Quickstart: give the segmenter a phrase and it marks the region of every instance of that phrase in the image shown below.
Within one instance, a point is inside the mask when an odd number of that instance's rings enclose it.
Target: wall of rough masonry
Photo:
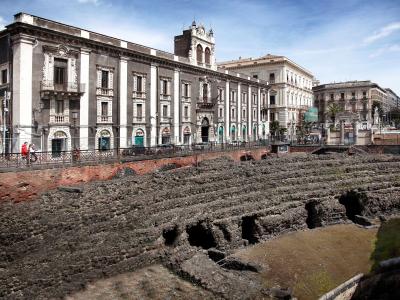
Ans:
[[[0,201],[3,200],[21,201],[35,199],[43,192],[61,186],[77,185],[88,182],[100,180],[108,180],[118,175],[126,169],[133,170],[134,173],[141,175],[151,172],[168,165],[174,165],[180,167],[195,165],[198,162],[225,156],[230,158],[236,161],[240,161],[241,157],[247,153],[257,160],[266,152],[266,148],[260,148],[249,151],[243,149],[230,151],[202,153],[195,155],[167,158],[152,159],[148,160],[94,165],[90,166],[74,166],[63,168],[59,168],[36,170],[23,170],[15,172],[8,172],[0,173]]]

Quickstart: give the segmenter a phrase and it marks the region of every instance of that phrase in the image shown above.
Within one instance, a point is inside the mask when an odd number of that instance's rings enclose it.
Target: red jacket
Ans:
[[[23,144],[21,149],[21,153],[24,157],[25,156],[29,153],[28,152],[27,144]]]

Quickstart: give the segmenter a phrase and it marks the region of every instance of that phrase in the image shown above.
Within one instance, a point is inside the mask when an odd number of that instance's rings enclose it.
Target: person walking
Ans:
[[[35,143],[34,145],[33,143],[29,145],[29,151],[28,151],[30,158],[30,162],[36,162],[37,160],[36,150]]]
[[[21,148],[21,155],[23,159],[26,159],[28,154],[28,142],[24,142],[24,143]]]

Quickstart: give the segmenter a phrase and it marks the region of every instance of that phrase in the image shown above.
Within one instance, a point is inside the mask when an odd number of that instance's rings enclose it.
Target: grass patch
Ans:
[[[376,240],[375,245],[375,249],[371,256],[371,260],[373,261],[372,271],[376,270],[380,262],[388,259],[400,256],[400,218],[398,219],[392,219],[387,222],[383,223],[379,229]]]
[[[262,282],[267,289],[277,285],[284,288],[292,288],[294,296],[300,300],[307,299],[317,299],[324,294],[359,273],[366,273],[370,270],[372,263],[370,259],[374,247],[377,230],[361,228],[353,224],[342,224],[287,234],[273,240],[266,242],[238,251],[235,255],[240,257],[245,261],[250,261],[263,265],[264,269],[260,274]]]

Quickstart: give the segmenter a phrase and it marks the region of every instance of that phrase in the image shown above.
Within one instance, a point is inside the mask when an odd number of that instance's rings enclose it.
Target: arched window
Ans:
[[[203,48],[199,43],[197,46],[197,50],[196,54],[197,58],[197,62],[202,63],[203,61]]]
[[[205,49],[205,63],[209,65],[211,64],[211,52],[209,48],[207,46]]]
[[[100,151],[103,151],[110,150],[110,139],[111,135],[109,131],[107,130],[102,130],[99,135],[98,146]]]

